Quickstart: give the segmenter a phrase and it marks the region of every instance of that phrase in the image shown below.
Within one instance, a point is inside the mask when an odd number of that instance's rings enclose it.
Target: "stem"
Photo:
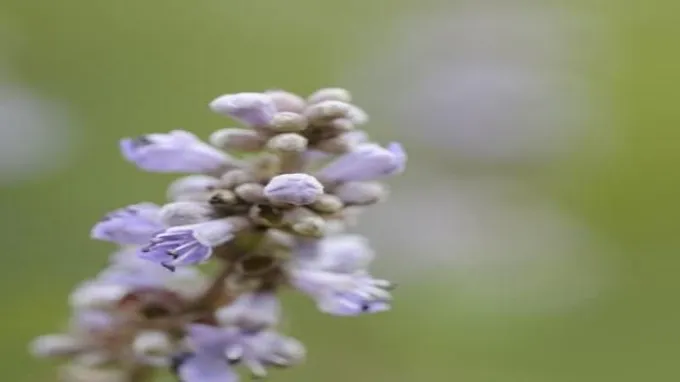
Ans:
[[[213,302],[219,299],[225,291],[225,280],[232,272],[235,266],[233,262],[223,262],[220,270],[213,280],[211,284],[202,295],[198,297],[196,301],[192,305],[192,309],[202,309],[209,308]]]
[[[150,381],[153,374],[153,370],[148,367],[140,365],[136,365],[128,371],[127,380],[129,382],[146,382]]]

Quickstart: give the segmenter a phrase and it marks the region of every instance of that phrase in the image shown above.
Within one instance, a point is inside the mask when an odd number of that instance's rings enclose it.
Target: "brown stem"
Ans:
[[[148,382],[152,380],[153,371],[150,367],[139,365],[134,365],[128,372],[127,378],[127,382]]]
[[[234,262],[223,262],[222,267],[219,272],[215,277],[210,285],[201,296],[200,295],[192,305],[192,310],[203,309],[209,307],[225,293],[225,280],[232,272],[234,268]]]

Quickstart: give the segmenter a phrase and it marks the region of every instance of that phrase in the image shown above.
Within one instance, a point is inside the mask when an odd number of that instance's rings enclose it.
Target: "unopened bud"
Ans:
[[[317,237],[323,236],[325,229],[325,223],[324,219],[306,208],[299,207],[285,212],[284,215],[284,221],[291,227],[292,231],[302,236]]]
[[[204,192],[200,193],[196,193],[182,194],[177,196],[173,201],[180,202],[185,202],[204,203],[208,203],[213,194],[214,193],[208,192]]]
[[[258,181],[268,179],[274,176],[280,172],[281,164],[281,160],[278,155],[271,153],[265,153],[260,155],[255,159],[251,163],[251,171],[255,179],[252,181]]]
[[[277,110],[281,112],[288,112],[301,113],[304,109],[306,105],[306,101],[301,97],[293,93],[288,92],[281,90],[270,90],[265,93],[271,98],[275,105]]]
[[[323,186],[317,179],[310,175],[301,173],[296,173],[292,174],[286,174],[275,176],[270,181],[264,189],[264,194],[272,203],[277,204],[304,205],[313,203],[319,196],[323,194]]]
[[[353,146],[353,142],[345,135],[340,135],[333,138],[323,140],[316,143],[314,147],[316,149],[327,153],[336,154],[342,154],[346,153],[351,150]]]
[[[208,220],[212,217],[214,211],[210,205],[196,202],[184,201],[167,204],[160,211],[161,220],[165,225],[171,227],[199,223]]]
[[[71,356],[85,349],[87,344],[67,334],[54,334],[52,335],[46,335],[38,337],[31,343],[30,348],[32,354],[37,357],[50,357]]]
[[[214,112],[234,118],[252,126],[263,126],[268,125],[276,112],[276,105],[270,96],[262,93],[240,93],[236,94],[229,94],[218,97],[210,103],[210,107]]]
[[[275,247],[282,248],[291,249],[295,247],[296,243],[295,237],[292,235],[279,229],[270,228],[272,229],[268,229],[265,235],[265,244],[271,247]]]
[[[346,132],[353,131],[355,127],[354,123],[352,120],[345,118],[338,118],[334,119],[328,123],[327,128],[335,130],[339,132]]]
[[[387,195],[387,191],[384,186],[377,182],[348,182],[343,184],[342,184],[334,190],[334,194],[345,203],[351,205],[370,205],[381,201],[385,199]]]
[[[259,330],[273,326],[278,322],[280,314],[280,305],[277,297],[272,293],[249,293],[243,294],[229,305],[221,308],[215,312],[215,316],[219,323],[225,326],[237,326],[242,329]],[[263,265],[272,265],[263,261]]]
[[[290,366],[302,363],[306,357],[306,350],[303,344],[299,341],[292,338],[287,338],[283,340],[278,342],[277,341],[278,347],[275,351],[276,355],[277,355],[281,358],[277,363],[281,366]]]
[[[292,112],[278,112],[273,118],[271,122],[271,129],[277,132],[299,132],[304,130],[307,128],[308,124],[307,118],[300,114]]]
[[[272,137],[267,143],[267,147],[271,150],[275,152],[295,152],[300,153],[305,151],[307,147],[307,139],[300,135],[293,133],[285,133]]]
[[[250,208],[248,216],[256,224],[263,226],[268,227],[278,226],[282,219],[282,214],[281,210],[275,207],[267,205],[255,205]]]
[[[264,186],[258,183],[245,183],[235,188],[235,194],[240,198],[245,201],[249,203],[256,204],[264,203],[268,200],[264,195]]]
[[[358,126],[366,124],[369,120],[368,114],[362,109],[352,104],[351,107],[347,115],[347,117],[353,124]]]
[[[213,193],[208,202],[214,206],[230,206],[238,203],[238,199],[234,191],[227,190],[218,190]]]
[[[321,213],[335,213],[343,208],[343,202],[335,195],[324,194],[319,196],[315,202],[310,205],[311,208]]]
[[[352,105],[339,101],[325,101],[309,106],[305,111],[305,115],[311,123],[337,118],[343,118],[348,117],[350,112],[352,109]]]
[[[146,331],[138,334],[135,338],[132,345],[133,351],[137,354],[145,356],[166,356],[171,354],[174,349],[173,348],[171,340],[167,333],[159,331]]]
[[[260,135],[254,130],[234,128],[227,128],[216,131],[211,135],[209,140],[212,145],[224,150],[230,150],[252,152],[261,150],[265,142],[265,138]]]
[[[77,355],[73,358],[73,362],[83,366],[92,367],[96,367],[101,366],[112,361],[113,359],[112,354],[104,350],[90,350],[85,352],[84,352]]]
[[[70,295],[69,302],[71,306],[75,308],[92,309],[106,309],[114,306],[130,291],[126,287],[119,285],[93,283],[89,283],[78,288]]]
[[[249,182],[253,182],[255,179],[252,174],[244,170],[239,169],[235,169],[227,172],[221,177],[220,182],[220,187],[228,189],[232,189],[241,184]]]
[[[60,368],[59,377],[59,381],[78,382],[124,382],[129,381],[129,376],[121,369],[104,368],[88,366],[76,363],[71,363]]]
[[[308,97],[308,104],[314,104],[326,101],[339,101],[347,103],[351,103],[351,96],[350,92],[345,89],[339,88],[324,88],[315,92]]]
[[[192,175],[180,178],[171,183],[168,188],[167,195],[170,200],[177,200],[188,194],[195,194],[208,192],[217,188],[219,184],[219,179],[205,175]]]

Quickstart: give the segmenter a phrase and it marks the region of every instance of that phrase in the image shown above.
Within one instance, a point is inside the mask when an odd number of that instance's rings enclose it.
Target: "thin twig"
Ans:
[[[201,296],[198,297],[191,307],[191,310],[203,309],[210,306],[224,294],[225,290],[225,282],[227,277],[233,272],[235,265],[233,262],[224,262],[219,272],[215,277],[210,285]]]

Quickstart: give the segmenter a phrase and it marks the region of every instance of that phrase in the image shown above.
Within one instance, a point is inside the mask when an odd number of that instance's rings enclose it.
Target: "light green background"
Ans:
[[[15,53],[9,58],[21,79],[47,95],[67,101],[84,135],[72,166],[56,175],[0,191],[0,242],[3,260],[0,269],[0,381],[51,381],[51,364],[28,357],[25,344],[35,335],[56,330],[68,315],[65,297],[75,282],[91,274],[104,263],[110,246],[88,240],[89,227],[107,210],[139,200],[159,200],[169,177],[143,174],[118,158],[118,137],[182,127],[205,135],[225,122],[207,111],[206,104],[213,96],[226,92],[280,87],[303,92],[337,81],[339,71],[353,60],[351,47],[365,36],[379,36],[393,18],[426,5],[404,0],[243,0],[109,0],[0,0],[0,19],[22,33],[6,35]],[[626,1],[570,2],[570,6],[604,17],[618,41],[619,63],[590,73],[593,79],[609,85],[617,124],[614,129],[624,145],[604,167],[594,172],[576,159],[560,168],[554,180],[541,179],[538,186],[551,193],[570,213],[579,216],[621,250],[607,259],[617,274],[614,290],[596,304],[557,315],[532,318],[480,317],[468,313],[474,301],[456,301],[444,283],[429,285],[424,282],[404,286],[398,294],[398,307],[390,314],[351,320],[321,316],[300,298],[289,303],[289,328],[309,346],[310,356],[307,366],[273,376],[279,381],[396,381],[535,382],[677,381],[680,377],[680,299],[680,234],[680,173],[680,60],[678,3],[672,0]]]

